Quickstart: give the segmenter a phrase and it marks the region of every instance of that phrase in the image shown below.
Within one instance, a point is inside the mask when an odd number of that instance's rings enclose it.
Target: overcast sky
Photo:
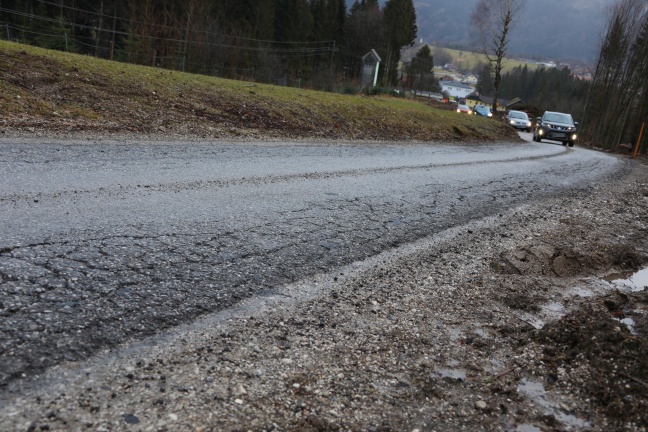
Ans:
[[[585,61],[594,62],[598,54],[599,43],[605,20],[605,11],[608,6],[617,2],[617,0],[527,0],[523,15],[511,34],[510,52],[519,55],[535,55],[557,60],[574,58]],[[478,0],[414,0],[418,21],[418,34],[427,44],[437,41],[469,45],[471,41],[469,36],[470,16]],[[352,5],[353,0],[347,2]]]

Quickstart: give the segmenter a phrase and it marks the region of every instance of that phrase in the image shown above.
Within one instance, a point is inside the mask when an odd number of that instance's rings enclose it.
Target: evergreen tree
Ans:
[[[488,96],[492,96],[494,92],[493,78],[490,65],[485,65],[480,72],[476,88],[480,95]]]
[[[356,77],[360,74],[362,56],[374,48],[384,59],[384,36],[383,13],[378,4],[378,0],[356,0],[352,6],[345,25],[346,47],[349,54],[346,59],[346,67],[351,77]]]
[[[434,59],[428,45],[424,45],[417,53],[410,63],[408,70],[408,78],[410,89],[415,88],[420,90],[437,91],[439,86],[438,83],[434,78],[434,74],[433,70],[434,66]],[[428,78],[432,76],[432,81]],[[436,87],[434,84],[436,81]]]
[[[408,46],[413,44],[417,36],[416,13],[412,0],[387,0],[384,7],[385,48],[386,54],[385,62],[387,71],[384,82],[394,86],[397,82],[397,70],[400,59],[400,52],[402,47]]]

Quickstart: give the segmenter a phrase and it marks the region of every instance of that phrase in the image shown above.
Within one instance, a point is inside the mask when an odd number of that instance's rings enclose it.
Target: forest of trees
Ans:
[[[503,75],[500,86],[500,94],[504,99],[521,98],[530,107],[541,111],[547,110],[571,113],[578,121],[583,117],[583,108],[586,100],[589,87],[589,83],[576,77],[569,68],[540,68],[530,72],[526,65],[517,67]],[[484,81],[483,94],[490,95],[489,74],[487,70],[482,72],[480,79]]]
[[[636,144],[642,125],[648,118],[648,5],[645,0],[620,0],[611,11],[604,34],[595,74],[585,105],[585,112],[582,129],[590,140],[607,148],[612,148],[622,143]]]
[[[385,61],[380,70],[380,83],[385,86],[396,85],[401,46],[412,44],[416,37],[416,15],[412,0],[387,0],[382,8],[376,0],[357,0],[348,11],[344,0],[46,0],[3,0],[0,6],[0,37],[39,46],[122,61],[198,73],[285,85],[304,86],[330,91],[340,81],[353,82],[359,75],[362,56],[374,48]]]

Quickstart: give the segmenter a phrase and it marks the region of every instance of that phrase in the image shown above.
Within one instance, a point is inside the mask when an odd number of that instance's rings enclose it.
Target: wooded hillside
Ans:
[[[341,78],[352,80],[359,75],[361,57],[371,49],[375,49],[390,67],[381,69],[381,85],[388,85],[395,82],[401,46],[411,44],[416,36],[416,16],[412,0],[388,0],[382,8],[376,0],[357,0],[348,11],[344,0],[114,0],[4,0],[0,6],[0,33],[2,38],[44,47],[133,63],[224,77],[295,86],[306,86],[318,89],[329,89]]]

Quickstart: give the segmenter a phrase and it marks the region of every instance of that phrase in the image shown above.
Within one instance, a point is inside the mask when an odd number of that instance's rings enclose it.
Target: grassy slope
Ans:
[[[55,134],[96,133],[103,136],[138,133],[153,135],[204,138],[257,138],[270,137],[450,141],[488,141],[517,138],[515,134],[499,122],[437,109],[418,102],[398,98],[350,96],[229,80],[114,62],[0,41],[0,127],[11,132],[39,131]]]
[[[432,46],[431,47],[433,54],[438,49],[442,49],[448,52],[453,57],[453,62],[458,69],[463,70],[473,70],[478,66],[488,64],[488,58],[484,54],[467,51],[462,51],[446,48],[439,48]],[[512,70],[516,67],[527,65],[528,69],[532,71],[537,69],[539,65],[532,63],[527,63],[521,60],[517,60],[508,58],[504,58],[502,62],[503,70],[503,74]]]
[[[444,50],[452,56],[452,63],[460,70],[475,70],[478,66],[488,64],[488,58],[484,54],[468,51],[464,51],[440,47],[429,45],[433,56],[434,56],[437,50]],[[526,65],[530,71],[537,70],[539,66],[534,63],[528,63],[524,61],[508,58],[504,58],[502,63],[503,67],[503,73],[509,72],[516,67]],[[406,54],[414,56],[421,46],[410,48],[410,51]]]

